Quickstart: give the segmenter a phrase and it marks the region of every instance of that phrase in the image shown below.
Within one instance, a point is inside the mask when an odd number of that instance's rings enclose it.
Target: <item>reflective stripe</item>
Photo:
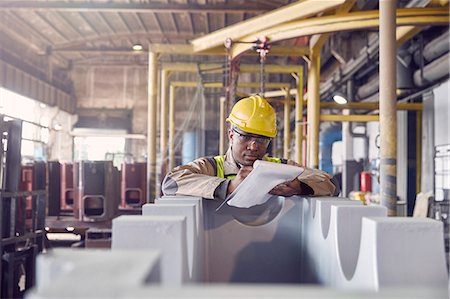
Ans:
[[[217,172],[216,176],[220,178],[225,178],[224,168],[224,164],[225,156],[215,156],[214,159],[216,163]],[[275,163],[283,163],[283,161],[282,159],[278,158],[269,157],[265,157],[264,160]],[[234,174],[230,174],[232,175],[227,175],[227,177],[226,178],[230,180],[234,179],[237,176]],[[285,165],[287,163],[285,162],[284,162]]]
[[[280,158],[266,157],[266,161],[277,163],[282,163],[282,160]]]
[[[220,178],[224,178],[224,169],[223,164],[224,160],[224,156],[215,156],[214,159],[216,162],[217,173],[216,176]]]

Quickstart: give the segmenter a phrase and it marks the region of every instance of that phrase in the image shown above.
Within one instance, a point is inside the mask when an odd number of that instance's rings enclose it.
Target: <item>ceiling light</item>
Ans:
[[[132,47],[133,51],[141,51],[143,50],[143,46],[140,44],[134,44]]]
[[[347,103],[347,99],[341,94],[339,93],[335,93],[337,94],[333,95],[333,99],[336,103],[341,104],[345,104]]]

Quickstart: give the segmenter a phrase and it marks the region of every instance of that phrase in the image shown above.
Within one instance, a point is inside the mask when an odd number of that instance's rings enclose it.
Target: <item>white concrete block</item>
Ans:
[[[203,211],[203,198],[199,197],[191,196],[163,196],[155,200],[155,204],[175,204],[192,203],[196,205],[197,216],[198,242],[198,254],[201,259],[203,266],[198,268],[199,272],[199,279],[204,281],[207,270],[208,265],[205,261],[206,249],[207,245],[206,243],[207,239],[205,237],[205,223]]]
[[[198,221],[197,213],[198,203],[183,203],[179,204],[173,203],[166,203],[160,201],[156,204],[146,204],[142,206],[142,216],[182,216],[186,217],[187,241],[187,246],[189,269],[190,277],[191,281],[198,282],[203,278],[199,276],[201,271],[199,270],[203,269],[203,263],[198,248],[202,246],[199,244],[198,225],[199,219]]]
[[[148,284],[155,283],[159,284],[161,280],[160,270],[160,253],[156,251],[130,251],[118,250],[114,251],[103,249],[99,250],[85,249],[57,248],[38,256],[36,262],[36,286],[31,292],[27,293],[27,298],[46,298],[50,297],[61,298],[110,297],[116,296],[121,289],[134,288]]]
[[[341,287],[376,290],[395,287],[420,287],[442,289],[447,290],[448,278],[446,266],[443,237],[443,226],[442,222],[426,218],[424,219],[400,217],[384,217],[380,218],[363,218],[361,244],[358,261],[354,275],[348,278],[347,283],[343,283]]]
[[[175,286],[180,285],[189,280],[186,228],[186,217],[182,216],[152,216],[124,215],[113,219],[112,226],[112,249],[156,249],[161,251],[162,255],[162,260],[161,265],[162,271],[162,283],[166,286]]]
[[[317,266],[323,258],[323,254],[327,251],[325,241],[328,235],[330,225],[331,213],[331,205],[357,206],[361,206],[363,202],[337,198],[318,197],[313,199],[308,199],[307,207],[304,212],[305,223],[305,227],[302,233],[304,234],[303,241],[305,242],[304,247],[306,251],[305,257],[310,260],[316,266],[314,275],[319,275]]]
[[[362,217],[387,217],[387,208],[376,205],[370,206],[358,205],[354,206],[338,205],[331,205],[331,218],[329,231],[325,241],[324,251],[317,267],[321,282],[325,285],[332,287],[342,284],[338,280],[344,277],[351,277],[355,270],[359,254],[361,239]]]

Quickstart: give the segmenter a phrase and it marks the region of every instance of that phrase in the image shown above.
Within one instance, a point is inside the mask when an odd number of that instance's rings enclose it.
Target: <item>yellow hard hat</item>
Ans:
[[[230,114],[226,120],[236,126],[241,130],[248,133],[265,136],[271,138],[275,137],[277,133],[276,124],[276,113],[273,107],[263,98],[257,95],[254,95],[240,100],[234,105]]]

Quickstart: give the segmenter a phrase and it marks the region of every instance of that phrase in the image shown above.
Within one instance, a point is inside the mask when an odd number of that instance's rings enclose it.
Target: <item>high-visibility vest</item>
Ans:
[[[225,156],[218,155],[220,156],[216,156],[213,158],[215,162],[217,171],[216,172],[216,176],[220,178],[224,178],[232,180],[236,177],[236,174],[230,174],[226,176],[225,177],[224,168],[224,164]],[[265,160],[270,162],[287,164],[287,160],[278,158],[269,157],[265,157]]]

